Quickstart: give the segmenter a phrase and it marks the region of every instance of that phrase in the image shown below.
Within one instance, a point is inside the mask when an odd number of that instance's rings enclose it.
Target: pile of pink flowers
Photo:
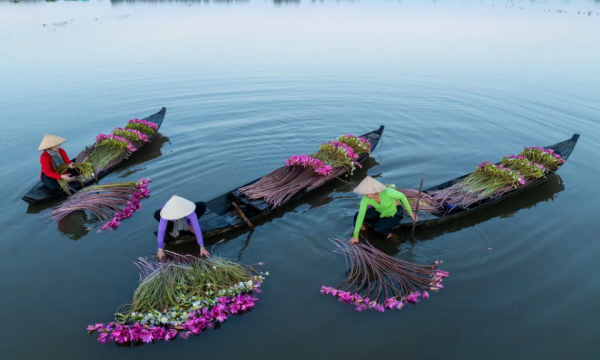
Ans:
[[[99,332],[98,339],[99,343],[114,342],[121,344],[141,342],[146,343],[162,340],[168,341],[174,338],[179,334],[180,337],[186,339],[192,334],[197,335],[208,328],[212,328],[215,323],[222,323],[230,316],[246,312],[253,308],[258,299],[246,294],[241,294],[234,297],[222,297],[218,298],[218,303],[211,308],[204,308],[200,310],[190,311],[188,320],[179,325],[152,326],[144,325],[137,323],[129,325],[113,322],[106,324],[99,324],[91,325],[87,327],[88,332]]]
[[[156,123],[144,120],[138,119],[137,118],[135,119],[129,120],[128,123],[133,124],[141,124],[151,128],[155,131],[159,130],[158,129],[158,125]]]
[[[113,129],[113,134],[118,136],[121,135],[124,137],[126,136],[132,138],[132,140],[142,142],[147,142],[149,141],[148,136],[135,129],[130,129],[119,127],[115,127],[117,128]]]
[[[130,141],[122,137],[111,134],[98,134],[96,137],[96,141],[97,145],[104,145],[122,148],[127,150],[130,154],[137,150],[131,143]]]
[[[359,155],[355,153],[355,151],[348,145],[344,143],[342,143],[338,141],[330,141],[329,144],[330,144],[337,148],[342,148],[346,153],[348,158],[353,159],[358,159]],[[328,143],[324,143],[324,145],[326,144]]]
[[[130,199],[127,203],[127,206],[121,211],[115,213],[113,218],[109,221],[102,225],[98,231],[99,233],[105,230],[112,230],[116,229],[120,225],[122,221],[131,217],[133,213],[142,209],[140,202],[143,199],[150,197],[150,191],[148,186],[152,179],[146,178],[148,179],[140,179],[136,187],[136,191],[132,194]]]
[[[421,291],[415,291],[404,297],[392,297],[385,299],[383,303],[380,303],[367,297],[363,297],[358,293],[353,293],[346,291],[336,289],[332,287],[322,286],[320,292],[326,295],[331,295],[343,303],[355,306],[355,310],[360,312],[369,309],[374,309],[380,312],[385,312],[385,309],[395,309],[399,310],[403,308],[403,306],[410,303],[415,304],[419,302],[418,298],[426,299],[430,297],[429,293],[425,290]],[[440,270],[436,270],[436,281],[428,290],[437,291],[444,286],[441,283],[443,278],[449,276],[448,272]]]
[[[307,155],[294,155],[286,160],[286,166],[299,166],[309,170],[315,171],[318,175],[327,176],[331,174],[334,169],[330,166],[325,164],[320,160],[319,160]]]

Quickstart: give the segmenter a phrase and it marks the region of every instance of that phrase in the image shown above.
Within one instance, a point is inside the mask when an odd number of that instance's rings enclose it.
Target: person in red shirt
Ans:
[[[38,150],[43,151],[40,158],[41,168],[42,168],[40,178],[44,185],[51,191],[57,191],[60,187],[58,180],[76,181],[76,177],[79,173],[74,167],[66,152],[59,146],[66,141],[66,139],[50,134],[46,134],[41,143]],[[66,164],[70,166],[63,174],[58,174],[56,170],[57,167]]]

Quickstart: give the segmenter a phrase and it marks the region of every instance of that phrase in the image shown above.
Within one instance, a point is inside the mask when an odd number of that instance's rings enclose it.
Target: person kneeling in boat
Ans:
[[[360,230],[366,230],[364,223],[372,227],[376,233],[390,238],[392,229],[399,224],[403,216],[402,208],[397,208],[401,204],[411,217],[416,221],[416,217],[411,208],[405,195],[397,190],[387,187],[383,184],[368,175],[353,191],[358,194],[364,195],[361,200],[359,210],[354,216],[355,226],[353,236],[350,240],[350,244],[357,244]]]
[[[74,167],[71,161],[65,151],[59,146],[66,141],[66,139],[50,134],[46,134],[41,143],[38,150],[43,151],[40,158],[41,168],[42,168],[40,178],[45,187],[52,191],[56,191],[60,189],[59,180],[65,180],[71,182],[76,181],[76,176],[80,174]],[[69,168],[62,174],[57,173],[56,168],[66,164]]]
[[[158,248],[157,257],[161,260],[164,256],[164,236],[167,229],[175,239],[179,236],[181,231],[190,231],[195,234],[198,243],[200,247],[200,255],[209,257],[210,255],[204,246],[202,235],[198,220],[206,211],[206,204],[202,202],[195,203],[181,197],[174,195],[161,209],[156,211],[154,215],[155,219],[159,221],[158,234]]]

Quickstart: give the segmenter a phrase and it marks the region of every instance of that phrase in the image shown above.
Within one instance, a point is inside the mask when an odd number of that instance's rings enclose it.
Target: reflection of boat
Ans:
[[[46,188],[40,180],[37,184],[22,197],[23,200],[29,203],[38,203],[56,198],[66,194],[60,189],[53,192]],[[163,107],[159,112],[144,119],[158,124],[158,131],[163,121],[167,109]],[[98,172],[97,177],[99,179],[107,175],[120,165],[123,162],[119,162],[110,166],[104,170]],[[70,183],[72,189],[77,190],[81,188],[81,183],[77,182]],[[148,137],[151,143],[158,133],[155,133]],[[88,185],[94,182],[94,178],[87,180],[84,185]],[[142,148],[148,145],[148,143],[144,143],[138,147],[138,151]]]
[[[444,214],[440,216],[436,216],[429,214],[419,214],[419,217],[424,219],[418,221],[416,226],[421,227],[427,227],[442,224],[471,214],[486,208],[499,202],[515,196],[531,189],[539,186],[554,177],[555,173],[551,173],[543,177],[531,182],[524,186],[497,197],[488,198],[472,205],[467,208],[454,208],[450,209]],[[569,157],[576,145],[579,137],[577,133],[570,139],[545,148],[552,149],[566,161]],[[455,184],[470,174],[468,174],[422,191],[426,193],[447,188]],[[405,217],[400,224],[395,230],[412,227],[413,225],[412,219]]]
[[[315,194],[327,184],[332,182],[337,178],[332,178],[326,182],[319,188],[309,191],[302,191],[280,206],[274,207],[265,202],[263,199],[253,200],[248,199],[239,192],[239,188],[247,186],[256,182],[261,179],[257,179],[251,182],[215,198],[207,202],[207,208],[206,212],[199,220],[203,235],[205,238],[222,234],[237,228],[247,227],[247,223],[238,213],[232,203],[235,202],[248,219],[253,222],[294,201],[304,197],[309,194]],[[371,150],[374,151],[383,133],[384,125],[377,130],[361,136],[370,140],[371,146]],[[174,240],[167,234],[166,241],[172,244],[179,244],[195,240],[188,236]],[[366,153],[362,153],[357,160],[361,165],[366,163],[371,157]]]

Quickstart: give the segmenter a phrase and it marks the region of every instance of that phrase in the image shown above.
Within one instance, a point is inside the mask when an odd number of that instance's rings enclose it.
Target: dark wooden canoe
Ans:
[[[35,204],[40,203],[62,196],[67,195],[60,189],[53,192],[46,188],[40,180],[37,184],[22,197],[23,200],[29,203]],[[163,107],[159,112],[143,119],[149,121],[156,123],[158,127],[157,133],[163,122],[166,112],[166,108]],[[112,164],[112,165],[97,174],[98,178],[99,179],[107,175],[123,162]],[[81,188],[81,183],[77,182],[70,183],[70,185],[73,190],[77,190]],[[156,137],[156,133],[149,137],[149,143]],[[84,183],[88,185],[94,182],[93,178]],[[144,143],[140,146],[138,146],[138,151],[147,144],[148,143]],[[73,162],[76,159],[72,159]]]
[[[252,184],[261,179],[257,179],[211,200],[206,203],[207,209],[205,213],[199,220],[204,239],[225,233],[237,228],[247,227],[245,220],[241,218],[237,211],[232,204],[232,201],[236,203],[248,219],[253,222],[269,214],[276,209],[290,203],[318,190],[327,184],[335,180],[335,178],[330,180],[317,189],[301,192],[285,203],[277,207],[273,207],[261,199],[257,200],[251,200],[245,197],[238,189]],[[362,137],[369,139],[372,147],[371,152],[375,150],[384,131],[383,124],[378,130],[362,135]],[[183,236],[177,239],[173,239],[168,233],[165,237],[168,244],[175,245],[195,241],[195,236]],[[369,158],[368,154],[364,153],[357,159],[361,165],[366,163]]]
[[[501,196],[489,198],[474,204],[467,208],[458,208],[450,209],[444,214],[440,216],[435,216],[428,213],[419,213],[419,219],[416,225],[418,227],[429,227],[445,223],[465,216],[517,195],[546,182],[550,178],[556,173],[552,172],[543,177],[531,182],[524,186],[507,193]],[[544,147],[547,149],[552,149],[566,161],[570,156],[576,145],[580,134],[574,134],[571,139],[552,145]],[[465,175],[457,178],[427,189],[422,192],[428,193],[450,187],[470,174]],[[413,224],[411,217],[405,216],[399,225],[393,230],[399,230],[403,228],[411,228]]]

